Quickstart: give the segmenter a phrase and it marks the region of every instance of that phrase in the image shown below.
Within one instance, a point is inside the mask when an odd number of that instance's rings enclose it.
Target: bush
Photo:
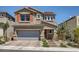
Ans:
[[[0,44],[2,44],[6,42],[5,38],[2,36],[0,38]]]
[[[62,44],[61,42],[60,47],[68,47],[63,43]]]
[[[74,43],[68,43],[69,46],[79,48],[79,45]]]
[[[43,39],[42,42],[42,46],[45,47],[49,47],[48,43],[46,39]]]

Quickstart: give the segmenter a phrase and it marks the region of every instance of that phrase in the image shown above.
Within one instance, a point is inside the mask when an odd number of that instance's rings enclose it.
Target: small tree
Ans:
[[[60,25],[62,26],[58,28],[57,33],[58,35],[58,39],[64,40],[66,31],[65,26],[65,24],[62,24],[64,25]]]
[[[71,42],[71,35],[68,29],[66,32],[65,38],[66,36],[66,40],[70,40]]]
[[[79,28],[76,28],[74,31],[74,37],[76,42],[79,43]]]

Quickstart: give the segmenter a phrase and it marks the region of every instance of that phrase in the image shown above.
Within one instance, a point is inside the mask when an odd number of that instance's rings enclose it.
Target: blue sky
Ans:
[[[32,6],[32,7],[44,12],[45,11],[51,11],[55,13],[56,15],[56,21],[58,24],[64,21],[65,20],[69,19],[71,15],[72,16],[78,16],[79,14],[79,7],[77,6]],[[0,11],[6,11],[13,16],[14,16],[14,12],[20,9],[21,8],[26,7],[24,6],[0,6]]]

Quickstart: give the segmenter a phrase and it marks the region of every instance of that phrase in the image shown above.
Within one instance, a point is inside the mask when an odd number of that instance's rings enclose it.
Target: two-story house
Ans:
[[[15,39],[30,40],[34,40],[47,39],[53,39],[54,33],[56,29],[57,25],[55,21],[55,14],[52,12],[42,12],[36,9],[29,7],[25,8],[23,8],[16,11],[15,14],[15,24],[13,26],[14,30],[14,34],[15,38],[14,36]]]

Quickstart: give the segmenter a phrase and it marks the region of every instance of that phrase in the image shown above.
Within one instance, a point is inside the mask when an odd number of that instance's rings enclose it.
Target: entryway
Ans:
[[[48,39],[53,39],[54,31],[53,29],[45,29],[44,32],[45,38]]]

